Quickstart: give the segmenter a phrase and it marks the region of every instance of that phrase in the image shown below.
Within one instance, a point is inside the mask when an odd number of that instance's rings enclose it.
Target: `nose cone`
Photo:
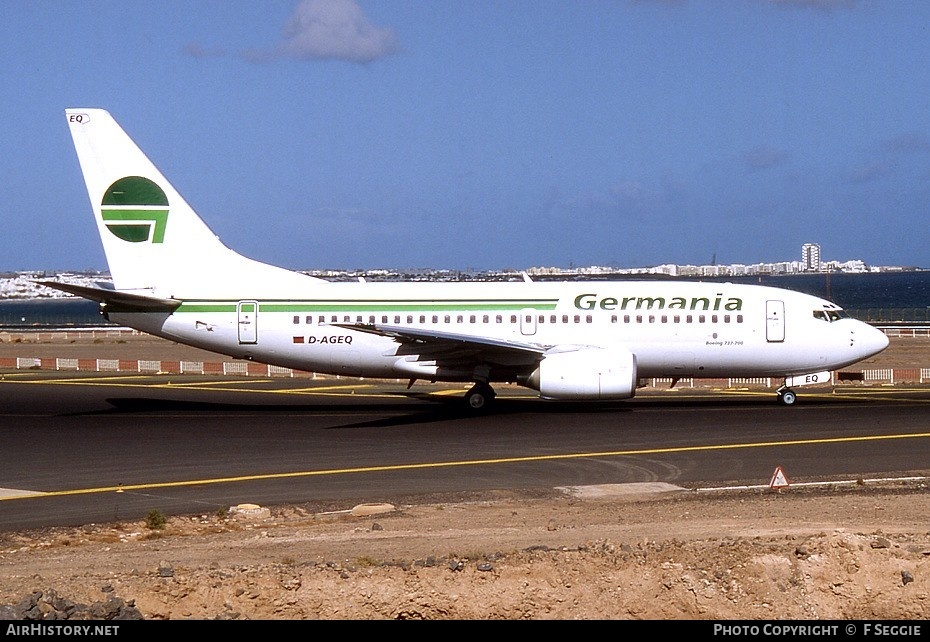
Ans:
[[[860,322],[859,327],[853,332],[852,339],[856,352],[860,354],[859,359],[864,359],[879,353],[888,347],[889,343],[889,339],[883,331],[868,324]]]

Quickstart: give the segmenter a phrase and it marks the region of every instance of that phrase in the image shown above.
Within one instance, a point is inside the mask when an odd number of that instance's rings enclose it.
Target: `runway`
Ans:
[[[613,403],[555,403],[536,400],[526,390],[501,388],[497,411],[475,418],[460,410],[461,387],[418,385],[408,392],[402,384],[369,381],[100,374],[29,371],[5,374],[0,384],[0,530],[10,530],[141,518],[154,508],[168,515],[213,513],[241,503],[306,505],[310,510],[337,510],[369,502],[403,503],[422,496],[468,496],[498,489],[536,489],[544,493],[557,486],[663,481],[688,488],[736,484],[765,485],[779,466],[792,482],[912,475],[930,469],[930,388],[843,386],[804,391],[795,407],[778,406],[770,391],[648,391],[629,401]]]

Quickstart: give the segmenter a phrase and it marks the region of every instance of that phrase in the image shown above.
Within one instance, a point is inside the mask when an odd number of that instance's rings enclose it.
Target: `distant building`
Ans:
[[[801,262],[803,271],[821,271],[821,256],[819,244],[808,243],[803,245],[801,250],[802,256]]]

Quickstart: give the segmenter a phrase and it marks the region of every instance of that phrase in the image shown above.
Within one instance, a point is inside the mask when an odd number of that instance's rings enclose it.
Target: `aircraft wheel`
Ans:
[[[786,389],[779,394],[779,400],[782,404],[787,406],[792,405],[796,402],[797,396],[795,392],[789,389]]]
[[[488,409],[495,396],[493,389],[489,386],[485,385],[476,385],[467,392],[464,399],[469,410],[476,412],[480,412]]]

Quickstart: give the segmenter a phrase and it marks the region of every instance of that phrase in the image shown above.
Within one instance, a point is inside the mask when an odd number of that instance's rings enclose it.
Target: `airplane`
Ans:
[[[831,371],[874,356],[890,343],[883,331],[854,319],[829,300],[785,289],[757,285],[681,280],[660,281],[516,282],[333,282],[249,259],[226,247],[105,109],[75,108],[65,112],[112,278],[112,286],[95,287],[47,280],[42,284],[98,302],[108,321],[171,340],[233,357],[309,372],[360,377],[417,380],[472,383],[463,398],[468,411],[487,411],[495,399],[494,383],[516,383],[549,400],[620,400],[632,398],[645,378],[669,378],[674,384],[684,378],[785,377],[775,396],[784,406],[796,403],[794,387],[829,381]]]

